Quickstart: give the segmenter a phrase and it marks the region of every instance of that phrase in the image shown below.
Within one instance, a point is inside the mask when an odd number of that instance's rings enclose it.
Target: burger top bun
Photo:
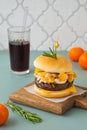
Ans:
[[[72,71],[72,65],[69,61],[69,60],[65,58],[65,57],[61,55],[57,55],[57,59],[56,59],[49,57],[41,55],[37,57],[34,61],[34,65],[35,67],[43,70],[47,72],[53,72],[57,73],[64,72],[68,72]]]

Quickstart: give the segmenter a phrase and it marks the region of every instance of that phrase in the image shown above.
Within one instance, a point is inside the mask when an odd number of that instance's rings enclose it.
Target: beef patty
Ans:
[[[63,84],[49,83],[39,82],[39,79],[38,81],[36,77],[35,79],[35,83],[38,88],[42,88],[42,89],[54,91],[61,90],[71,87],[71,85],[74,83],[72,82],[65,81],[67,82]]]

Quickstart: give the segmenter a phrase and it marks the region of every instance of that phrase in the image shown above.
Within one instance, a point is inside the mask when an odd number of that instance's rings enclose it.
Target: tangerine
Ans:
[[[8,119],[9,113],[9,112],[6,106],[2,104],[0,104],[0,125],[1,125],[5,124]]]
[[[74,47],[70,49],[68,53],[69,58],[74,61],[77,62],[78,61],[80,56],[84,53],[84,49],[83,49],[80,47]]]
[[[80,66],[84,69],[87,69],[87,52],[85,52],[79,57],[79,61],[78,62]]]

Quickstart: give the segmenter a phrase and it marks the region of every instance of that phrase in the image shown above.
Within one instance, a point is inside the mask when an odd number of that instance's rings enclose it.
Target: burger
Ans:
[[[34,65],[35,69],[34,71],[35,81],[34,80],[35,84],[34,91],[41,96],[49,98],[59,98],[67,96],[73,94],[71,93],[75,93],[76,91],[75,85],[73,84],[74,82],[75,77],[76,79],[76,73],[72,71],[72,65],[69,60],[65,57],[61,55],[57,54],[56,57],[57,58],[54,58],[49,55],[49,57],[46,53],[46,55],[41,55],[37,57],[34,61]]]

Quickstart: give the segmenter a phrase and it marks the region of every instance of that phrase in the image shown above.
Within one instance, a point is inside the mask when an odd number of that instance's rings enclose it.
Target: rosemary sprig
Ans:
[[[37,123],[42,122],[42,119],[35,113],[33,113],[29,111],[25,110],[18,106],[13,104],[14,103],[12,103],[8,101],[6,104],[7,107],[11,108],[12,111],[15,112],[13,111],[17,112],[17,114],[23,117],[29,121],[31,121],[33,123]]]
[[[59,46],[58,42],[55,42],[53,46],[53,48],[52,50],[49,46],[49,52],[45,52],[45,50],[42,55],[45,56],[50,57],[56,59],[57,59],[57,54],[56,50]]]

